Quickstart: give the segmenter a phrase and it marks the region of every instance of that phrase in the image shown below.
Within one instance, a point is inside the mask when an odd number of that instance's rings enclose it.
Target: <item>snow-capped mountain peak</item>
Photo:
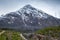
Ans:
[[[27,5],[25,6],[18,11],[18,13],[19,11],[21,15],[23,19],[24,19],[29,16],[41,18],[46,18],[50,16],[46,14],[46,13],[35,8],[30,5]]]
[[[24,6],[23,9],[27,9],[36,10],[35,8],[28,4],[29,5]]]
[[[11,12],[5,15],[0,18],[0,28],[4,28],[13,29],[21,31],[25,31],[34,32],[36,30],[44,28],[50,26],[55,26],[60,25],[60,19],[58,19],[52,16],[47,14],[41,10],[39,10],[35,8],[30,5],[27,5],[23,7],[19,10],[15,12]]]

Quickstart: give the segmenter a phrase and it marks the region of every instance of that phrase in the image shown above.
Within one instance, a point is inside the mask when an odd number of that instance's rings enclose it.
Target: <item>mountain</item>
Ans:
[[[54,17],[50,15],[49,15],[41,10],[39,10],[35,8],[30,5],[27,5],[23,7],[22,8],[15,12],[11,12],[1,17],[0,18],[0,28],[7,29],[13,29],[19,31],[25,32],[30,31],[28,32],[33,32],[40,29],[51,26],[59,26],[60,24],[60,19]]]

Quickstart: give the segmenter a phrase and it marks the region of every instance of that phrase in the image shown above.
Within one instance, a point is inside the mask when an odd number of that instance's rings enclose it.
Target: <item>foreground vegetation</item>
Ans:
[[[20,32],[12,31],[8,30],[10,31],[4,30],[0,30],[2,31],[6,31],[4,33],[0,35],[0,40],[23,40],[20,36]]]
[[[40,34],[46,36],[52,37],[58,39],[60,38],[60,26],[56,27],[51,27],[42,29],[35,32],[36,34]],[[6,31],[0,35],[0,40],[23,40],[20,36],[20,32],[18,32],[10,30],[0,30],[0,34],[2,31]]]
[[[53,37],[55,40],[55,38],[60,40],[60,26],[56,27],[58,26],[54,27],[51,27],[45,28],[41,30],[39,30],[35,33],[43,35],[50,37]]]

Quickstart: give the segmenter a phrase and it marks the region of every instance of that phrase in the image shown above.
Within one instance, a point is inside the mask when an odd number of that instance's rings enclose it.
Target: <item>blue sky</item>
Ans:
[[[53,16],[60,18],[60,0],[0,0],[0,15],[7,14],[5,13],[13,12],[18,10],[24,6],[28,4],[32,5],[34,7],[47,13]]]

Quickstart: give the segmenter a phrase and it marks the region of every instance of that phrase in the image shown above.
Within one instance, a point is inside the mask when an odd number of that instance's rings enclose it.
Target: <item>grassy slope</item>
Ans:
[[[36,33],[49,36],[56,38],[60,37],[60,26],[56,27],[52,27],[41,29],[43,30],[38,30]]]
[[[14,40],[23,40],[20,36],[20,32],[12,31],[8,30],[10,31],[5,30],[3,31],[7,31],[1,35],[0,36],[0,40],[11,40],[9,39]]]
[[[55,27],[45,28],[41,30],[39,30],[34,33],[36,33],[44,35],[50,35],[50,36],[58,38],[60,35],[60,25],[59,27]],[[9,30],[10,31],[7,30],[3,30],[6,31],[6,32],[1,35],[0,36],[0,40],[10,40],[8,39],[17,40],[23,40],[20,36],[20,34],[19,36],[20,32],[13,31]],[[1,29],[0,32],[2,31]]]

